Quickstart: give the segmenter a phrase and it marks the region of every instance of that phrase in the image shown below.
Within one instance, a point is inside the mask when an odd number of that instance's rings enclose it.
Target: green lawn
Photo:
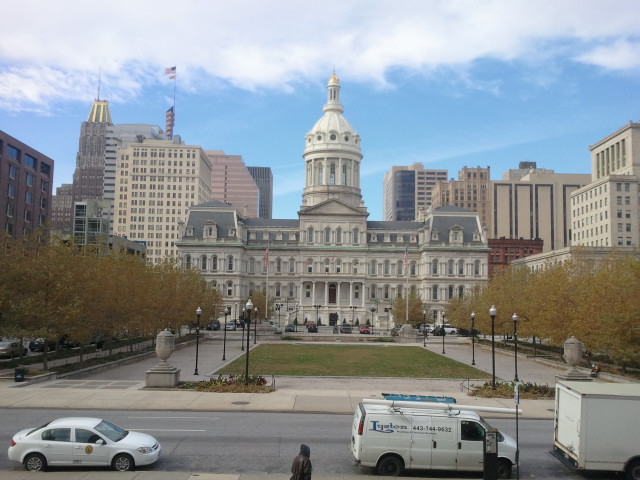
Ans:
[[[490,375],[470,366],[434,353],[417,346],[401,346],[385,344],[361,346],[357,345],[318,345],[264,344],[251,350],[249,372],[252,375],[328,376],[414,377],[419,378],[489,378]],[[218,371],[223,374],[243,374],[245,370],[245,355]]]

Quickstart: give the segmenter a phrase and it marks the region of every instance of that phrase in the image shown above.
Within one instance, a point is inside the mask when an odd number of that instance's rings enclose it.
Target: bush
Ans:
[[[220,375],[216,378],[198,382],[181,382],[178,386],[179,389],[188,390],[193,390],[203,392],[243,393],[267,393],[274,390],[272,387],[268,386],[265,377],[258,375],[248,375],[248,382],[245,382],[245,375],[232,375],[224,376]]]
[[[487,381],[481,386],[474,386],[472,391],[468,392],[470,396],[475,396],[485,398],[514,398],[514,382],[496,382],[496,389],[493,391],[491,382]],[[520,382],[519,391],[520,399],[551,399],[555,397],[555,387],[551,387],[547,384],[541,385],[531,382]]]

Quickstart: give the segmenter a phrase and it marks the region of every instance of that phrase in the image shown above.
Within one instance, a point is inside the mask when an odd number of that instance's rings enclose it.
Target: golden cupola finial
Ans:
[[[339,78],[336,76],[335,69],[334,69],[333,73],[329,80],[329,83],[339,83]]]

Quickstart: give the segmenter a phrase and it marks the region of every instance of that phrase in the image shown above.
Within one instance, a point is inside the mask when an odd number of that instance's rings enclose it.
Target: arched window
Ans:
[[[330,173],[329,184],[331,185],[335,185],[336,171],[335,164],[331,164],[330,167]]]
[[[324,262],[325,272],[325,273],[329,273],[330,271],[330,261],[327,257]]]
[[[232,255],[229,255],[227,258],[227,270],[229,271],[233,271],[234,267],[234,260]]]
[[[336,238],[335,240],[337,244],[341,244],[342,242],[342,230],[339,226],[336,230],[336,235],[335,233]]]
[[[376,260],[374,259],[372,259],[370,263],[370,273],[371,275],[375,275],[376,273],[376,265],[377,267]]]
[[[190,269],[191,267],[191,257],[190,255],[186,255],[185,258],[185,268]]]
[[[218,259],[217,255],[213,255],[212,257],[211,264],[211,270],[213,271],[217,271],[218,269]]]
[[[354,284],[354,291],[353,289],[354,295],[354,299],[359,299],[360,297],[360,285],[356,284],[355,286]]]
[[[295,273],[295,262],[294,258],[290,258],[289,261],[289,273]]]
[[[255,273],[255,260],[252,256],[249,260],[249,273]]]
[[[233,284],[230,280],[228,283],[227,281],[227,290],[226,295],[229,296],[233,296]]]
[[[347,185],[347,167],[348,166],[344,165],[342,167],[342,185]]]
[[[464,288],[463,286],[459,286],[458,289],[458,296],[459,298],[463,298],[464,294]]]
[[[354,259],[352,263],[353,265],[353,274],[358,274],[358,269],[359,263],[358,259]]]
[[[385,260],[383,266],[383,271],[384,275],[389,275],[390,268],[390,264],[389,260]]]
[[[276,273],[281,273],[282,271],[282,262],[280,258],[277,258],[276,261]]]
[[[358,228],[354,228],[353,233],[353,244],[359,244],[359,230]]]
[[[311,298],[311,286],[310,284],[306,284],[305,287],[305,297],[307,298]]]
[[[317,184],[319,185],[323,185],[324,181],[323,180],[323,165],[321,164],[319,164],[318,169],[318,180]]]
[[[453,285],[449,285],[448,288],[448,299],[452,299],[454,296],[454,287]]]
[[[313,227],[309,226],[307,230],[307,242],[309,243],[313,243],[314,241],[314,231]]]
[[[201,258],[201,269],[202,271],[206,271],[207,269],[207,259],[206,255],[202,255]]]
[[[454,260],[452,259],[451,258],[448,262],[448,275],[452,275],[455,273],[454,270]]]
[[[474,275],[480,275],[480,260],[476,260],[474,263]]]
[[[310,258],[308,258],[305,262],[305,263],[307,267],[307,272],[309,273],[313,273],[313,260]]]
[[[377,286],[374,284],[372,284],[370,288],[370,297],[371,299],[375,299],[376,297]]]
[[[458,262],[458,274],[460,275],[464,275],[464,267],[465,263],[464,260],[460,259]]]
[[[396,273],[398,276],[402,276],[403,274],[403,264],[402,260],[398,260],[396,263]]]
[[[275,286],[275,296],[277,297],[281,297],[281,287],[280,283],[276,283]]]
[[[438,286],[436,285],[435,284],[432,288],[432,300],[438,300]]]
[[[342,267],[341,261],[339,258],[337,261],[336,259],[336,273],[341,273],[342,270],[341,265]]]
[[[293,298],[294,296],[294,285],[293,283],[289,283],[288,286],[288,297]]]
[[[415,276],[416,274],[416,262],[414,261],[413,260],[410,264],[410,274],[411,276]]]
[[[438,275],[438,269],[439,263],[437,259],[434,259],[432,262],[432,275]]]
[[[324,242],[327,243],[331,243],[331,231],[330,227],[326,227],[324,231]]]
[[[389,285],[385,285],[384,288],[384,299],[389,299]]]

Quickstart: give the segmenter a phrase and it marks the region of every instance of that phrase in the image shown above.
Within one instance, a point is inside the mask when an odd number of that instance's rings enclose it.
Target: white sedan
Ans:
[[[10,460],[22,463],[28,471],[43,471],[48,466],[67,466],[71,465],[90,466],[108,466],[117,471],[128,471],[140,466],[152,464],[159,458],[162,448],[155,438],[147,434],[125,430],[102,419],[82,417],[69,417],[54,420],[38,428],[23,430],[14,435],[8,451],[8,456]]]

